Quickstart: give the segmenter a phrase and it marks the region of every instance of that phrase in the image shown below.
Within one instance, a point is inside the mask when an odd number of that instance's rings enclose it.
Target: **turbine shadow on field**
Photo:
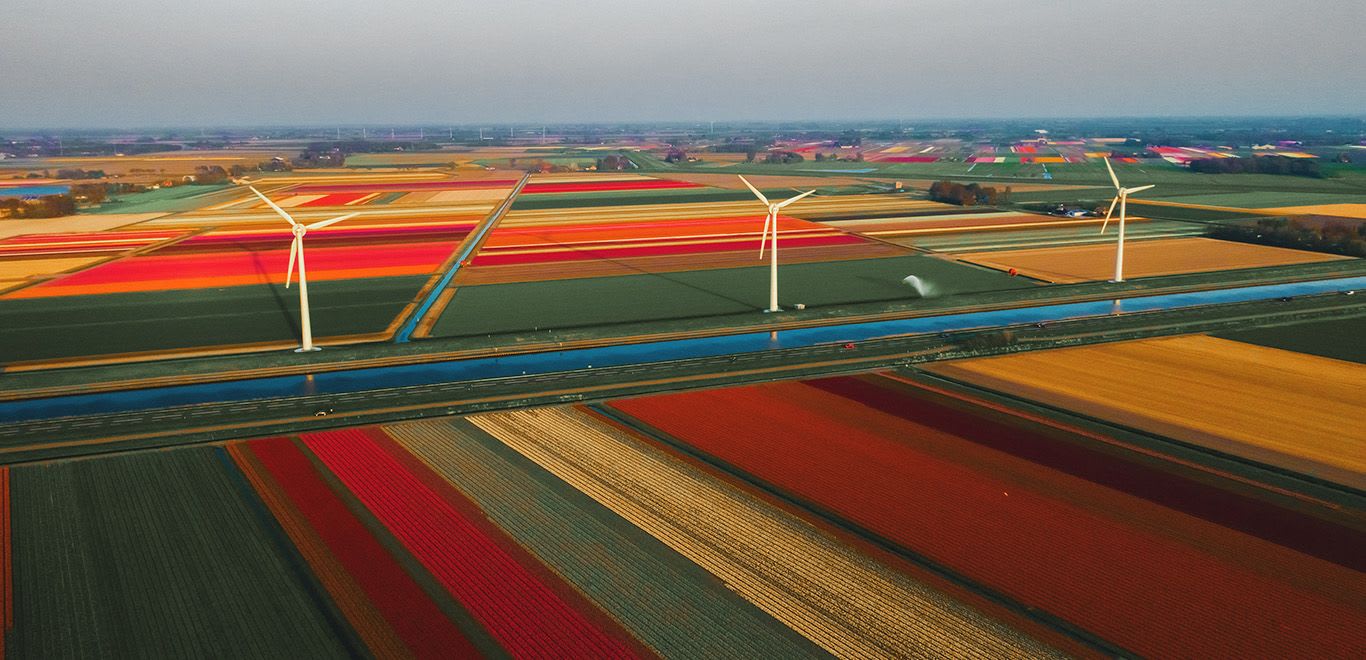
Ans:
[[[281,315],[288,327],[291,336],[302,334],[302,328],[291,311],[290,307],[285,299],[283,288],[271,282],[268,271],[261,259],[259,252],[252,251],[251,258],[255,270],[262,278],[265,283],[264,285],[270,293],[280,311]]]

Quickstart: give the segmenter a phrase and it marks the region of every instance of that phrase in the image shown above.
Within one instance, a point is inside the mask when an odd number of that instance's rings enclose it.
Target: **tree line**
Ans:
[[[1188,165],[1189,169],[1195,172],[1225,174],[1223,173],[1239,174],[1243,173],[1297,176],[1320,178],[1324,176],[1317,161],[1313,159],[1292,158],[1283,156],[1255,156],[1250,158],[1212,158],[1191,160]]]
[[[983,205],[992,206],[1008,202],[1012,188],[1007,187],[1003,190],[988,186],[982,186],[976,183],[963,184],[946,180],[942,180],[931,184],[929,191],[929,199],[939,202],[965,206]]]
[[[1340,220],[1312,220],[1305,217],[1260,219],[1255,225],[1221,225],[1211,229],[1208,235],[1212,238],[1366,258],[1366,222],[1353,223]]]

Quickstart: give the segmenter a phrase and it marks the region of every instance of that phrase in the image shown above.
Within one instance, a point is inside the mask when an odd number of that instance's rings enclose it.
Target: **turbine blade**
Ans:
[[[772,214],[767,214],[765,220],[765,222],[761,239],[761,243],[759,253],[759,259],[762,260],[766,244],[767,244],[770,227],[770,223],[774,220]]]
[[[298,224],[288,213],[252,186],[248,188],[254,193],[271,208],[290,223],[292,226]]]
[[[300,248],[301,239],[296,236],[291,243],[289,263],[287,270],[286,289],[290,286],[297,256]]]
[[[1105,157],[1104,161],[1106,165],[1109,176],[1114,186],[1117,190],[1121,188],[1120,184],[1111,166],[1109,157]]]
[[[778,208],[783,208],[805,197],[815,193],[815,189],[791,198],[782,202],[778,204]]]
[[[740,179],[753,193],[758,199],[766,205],[770,204],[769,200],[742,176],[738,175]]]
[[[306,225],[306,228],[310,230],[319,229],[332,225],[351,218],[360,215],[360,211]]]
[[[1115,207],[1119,200],[1117,195],[1112,201],[1106,214],[1100,233],[1105,233],[1107,226]]]
[[[1143,186],[1135,188],[1131,188],[1126,190],[1126,194],[1131,194],[1154,188],[1156,184],[1151,184],[1149,185]]]

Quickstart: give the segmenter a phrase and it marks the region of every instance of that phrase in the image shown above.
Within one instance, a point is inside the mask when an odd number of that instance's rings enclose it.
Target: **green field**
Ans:
[[[711,657],[736,653],[788,658],[813,657],[819,653],[812,644],[729,589],[708,572],[466,420],[449,418],[436,423],[388,426],[385,430],[473,501],[494,522],[550,567],[665,657]],[[611,565],[605,564],[601,548],[610,548]],[[712,625],[718,619],[726,622],[725,627]]]
[[[767,306],[769,280],[767,266],[742,268],[489,285],[460,288],[430,334],[435,337],[498,334],[716,316],[757,314]],[[920,255],[900,257],[780,266],[780,304],[787,308],[798,302],[813,307],[914,299],[918,295],[900,281],[912,273],[931,283],[937,296],[973,292],[1033,287],[1030,281],[985,269]]]
[[[27,361],[264,342],[299,341],[297,290],[257,285],[216,289],[143,292],[11,300],[0,300],[0,364]],[[424,276],[310,282],[311,319],[315,338],[379,332],[387,327],[428,278]]]
[[[193,210],[212,203],[205,199],[230,188],[230,184],[216,184],[214,185],[187,185],[116,196],[87,212],[98,214],[129,214],[133,213],[178,212]]]
[[[1366,316],[1358,316],[1350,318],[1307,322],[1298,324],[1251,328],[1237,331],[1217,334],[1218,337],[1341,360],[1366,364]]]
[[[15,621],[7,636],[7,652],[14,657],[354,657],[359,644],[267,512],[249,493],[249,487],[220,448],[206,447],[12,468],[11,479]]]
[[[1255,191],[1245,192],[1158,196],[1148,197],[1155,200],[1181,203],[1254,209],[1325,204],[1352,203],[1366,203],[1366,190],[1359,193],[1346,192],[1342,193],[1279,191]]]

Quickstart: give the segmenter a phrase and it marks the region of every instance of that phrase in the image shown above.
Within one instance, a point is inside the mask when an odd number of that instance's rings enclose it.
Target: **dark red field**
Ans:
[[[1361,573],[1264,539],[996,448],[1030,440],[1010,437],[1008,428],[975,422],[973,416],[853,377],[676,394],[615,402],[610,405],[786,493],[836,515],[1026,605],[1040,608],[1139,655],[1197,657],[1348,657],[1366,647],[1366,603],[1360,602],[1361,589],[1341,589],[1341,584],[1361,584]]]

